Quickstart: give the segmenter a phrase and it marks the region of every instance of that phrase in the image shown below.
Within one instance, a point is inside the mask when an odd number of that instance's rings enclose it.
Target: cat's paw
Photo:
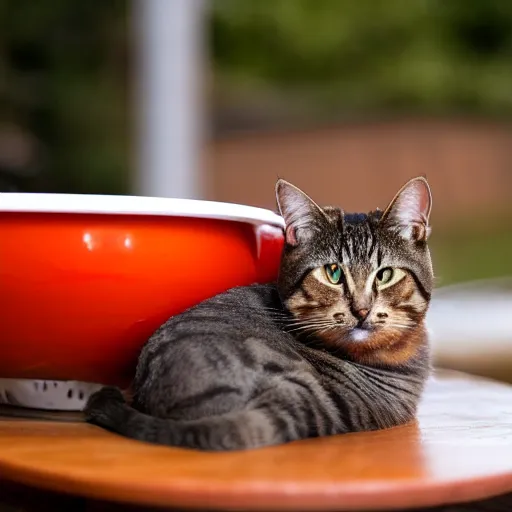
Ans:
[[[99,415],[100,415],[109,408],[112,404],[121,403],[125,403],[125,400],[121,392],[117,387],[107,386],[91,395],[84,409],[84,412],[87,420],[94,420]]]

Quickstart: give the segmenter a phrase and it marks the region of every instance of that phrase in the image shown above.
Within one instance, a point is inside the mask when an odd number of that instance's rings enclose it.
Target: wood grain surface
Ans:
[[[512,386],[443,371],[437,374],[429,384],[416,423],[383,431],[310,440],[254,451],[221,454],[205,453],[154,446],[125,439],[84,423],[56,422],[4,418],[0,420],[0,473],[4,478],[45,489],[98,499],[151,506],[190,507],[213,510],[390,510],[441,505],[477,500],[512,491]]]

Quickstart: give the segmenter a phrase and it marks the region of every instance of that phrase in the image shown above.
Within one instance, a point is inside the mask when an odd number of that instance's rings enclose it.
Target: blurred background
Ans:
[[[512,2],[501,0],[321,0],[46,0],[42,2],[0,0],[0,191],[159,195],[198,198],[247,204],[274,209],[274,184],[278,176],[292,181],[321,203],[362,211],[385,206],[403,182],[416,175],[427,175],[434,195],[432,250],[439,286],[478,282],[479,301],[467,305],[436,302],[432,314],[434,327],[460,340],[450,364],[465,350],[467,332],[478,332],[478,369],[487,355],[512,341],[506,313],[512,310],[512,164]],[[481,338],[486,335],[499,337],[496,347]],[[448,297],[459,297],[461,286],[453,288]],[[499,376],[510,378],[508,361]],[[465,284],[463,298],[472,295]],[[452,332],[454,324],[466,330]]]

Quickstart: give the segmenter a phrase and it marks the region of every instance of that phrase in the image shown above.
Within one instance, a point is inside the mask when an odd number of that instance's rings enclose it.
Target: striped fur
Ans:
[[[433,278],[426,240],[431,194],[424,179],[407,183],[383,214],[349,215],[336,208],[321,208],[299,190],[282,180],[277,184],[278,203],[286,223],[286,241],[278,283],[231,289],[168,320],[148,341],[140,355],[133,388],[133,403],[128,405],[118,389],[107,387],[92,396],[86,408],[88,421],[128,437],[153,443],[206,450],[238,450],[273,445],[306,438],[392,427],[413,419],[429,370],[429,349],[424,324]],[[400,281],[386,289],[377,290],[376,275],[384,266],[400,269]],[[335,285],[325,280],[324,265],[338,263],[343,270],[343,281]]]

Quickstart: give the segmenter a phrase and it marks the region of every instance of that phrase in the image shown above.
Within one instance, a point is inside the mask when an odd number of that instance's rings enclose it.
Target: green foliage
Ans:
[[[437,286],[444,286],[460,282],[483,279],[489,279],[510,276],[510,262],[512,258],[512,232],[508,225],[488,227],[475,229],[471,226],[442,233],[433,233],[430,244],[436,276]]]
[[[464,111],[494,114],[512,111],[512,3],[505,0],[264,0],[251,1],[231,0],[214,0],[212,42],[216,66],[224,81],[239,87],[261,88],[270,87],[283,91],[287,95],[296,90],[311,90],[317,101],[335,105],[347,110],[401,109],[434,112]]]
[[[127,124],[126,37],[127,3],[123,0],[93,0],[83,1],[57,0],[32,1],[20,0],[0,0],[0,122],[18,125],[35,136],[43,147],[42,175],[33,187],[49,191],[94,193],[92,192],[117,193],[126,190],[127,174]]]
[[[231,102],[242,96],[242,102],[269,91],[278,97],[280,105],[290,101],[335,118],[348,113],[356,115],[380,111],[441,113],[461,112],[508,115],[512,114],[512,1],[502,0],[211,0],[210,19],[210,49],[218,91]],[[127,0],[0,0],[0,136],[3,123],[18,126],[36,138],[42,147],[44,156],[38,162],[43,174],[29,187],[47,191],[121,193],[128,191],[130,112],[128,68],[131,48],[128,26],[131,3]]]

